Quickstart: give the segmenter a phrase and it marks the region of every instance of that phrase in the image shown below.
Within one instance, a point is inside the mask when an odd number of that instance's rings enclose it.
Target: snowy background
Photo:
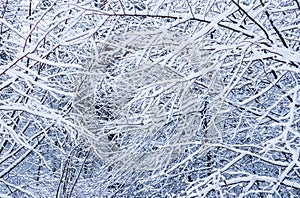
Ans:
[[[283,1],[277,0],[144,0],[0,0],[0,197],[210,197],[300,197],[300,25],[300,3],[296,0]]]

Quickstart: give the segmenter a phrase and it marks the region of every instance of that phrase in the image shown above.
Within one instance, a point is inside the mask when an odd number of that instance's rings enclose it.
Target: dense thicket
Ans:
[[[298,1],[260,0],[251,1],[197,0],[148,0],[144,1],[122,0],[56,0],[1,0],[0,8],[0,197],[232,197],[296,197],[300,195],[300,116],[299,75],[300,57],[299,53],[300,39],[299,23],[300,5]]]

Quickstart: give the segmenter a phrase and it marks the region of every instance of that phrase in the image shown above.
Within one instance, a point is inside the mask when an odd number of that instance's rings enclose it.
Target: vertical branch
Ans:
[[[32,0],[30,0],[29,3],[28,18],[30,20],[31,20],[32,12]],[[28,40],[29,43],[31,43],[31,36],[32,36],[30,33]],[[31,28],[29,28],[31,31],[32,25],[31,23],[29,27]]]
[[[61,197],[60,194],[61,186],[63,183],[65,187],[65,182],[67,178],[68,166],[70,162],[70,158],[71,156],[69,155],[66,161],[62,171],[59,183],[57,189],[56,194],[56,198],[60,198]]]
[[[75,187],[82,172],[87,159],[90,153],[91,149],[89,149],[82,163],[79,171],[77,175],[70,191],[69,196],[70,197],[72,197],[72,194]]]
[[[207,113],[208,107],[208,103],[206,100],[204,103],[204,108],[202,112],[200,113],[204,116],[203,121],[203,129],[205,133],[205,137],[204,142],[206,144],[208,144],[212,141],[209,139],[213,138],[209,135],[209,125],[210,121],[208,120]],[[207,166],[207,170],[208,170],[207,176],[210,176],[211,174],[212,162],[212,158],[210,149],[209,149],[206,155]]]

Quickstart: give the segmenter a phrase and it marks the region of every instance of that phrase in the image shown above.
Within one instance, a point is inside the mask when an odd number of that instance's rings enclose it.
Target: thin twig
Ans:
[[[238,4],[240,3],[238,3],[233,0],[232,1],[245,15],[259,27],[264,33],[268,41],[269,40],[272,44],[273,42],[270,38],[270,37],[265,29],[254,19]]]

